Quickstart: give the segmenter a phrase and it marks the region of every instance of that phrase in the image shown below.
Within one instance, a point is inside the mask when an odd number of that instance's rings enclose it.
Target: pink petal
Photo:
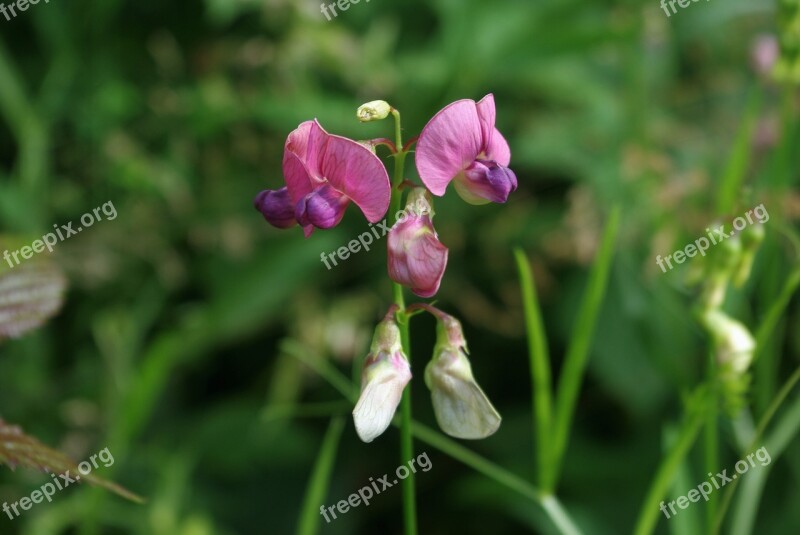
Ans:
[[[496,112],[493,94],[488,94],[476,104],[481,126],[483,144],[482,148],[484,152],[486,160],[493,160],[502,166],[507,167],[510,162],[510,149],[505,139],[495,126],[496,120]]]
[[[484,149],[491,144],[492,139],[495,129],[496,110],[493,95],[491,93],[487,95],[476,104],[477,111],[481,127],[482,145]]]
[[[411,288],[414,293],[421,297],[427,298],[437,294],[447,264],[448,250],[438,239],[428,216],[409,217],[407,221],[397,223],[390,232],[388,238],[388,270],[390,278],[396,282]]]
[[[319,156],[319,172],[332,186],[352,200],[362,211],[369,222],[374,223],[382,219],[389,207],[391,192],[390,180],[383,164],[377,156],[364,146],[352,140],[337,135],[328,135]]]
[[[454,102],[440,111],[430,120],[421,133],[417,146],[415,160],[420,177],[430,191],[437,196],[443,195],[449,182],[463,169],[467,167],[478,155],[482,148],[482,127],[475,101],[466,99]]]
[[[491,141],[485,148],[486,159],[495,161],[501,166],[506,167],[509,165],[511,157],[511,152],[508,143],[499,131],[495,127]]]
[[[284,178],[289,195],[293,203],[297,203],[313,190],[312,182],[309,174],[305,166],[297,155],[285,150],[283,162],[283,168]]]

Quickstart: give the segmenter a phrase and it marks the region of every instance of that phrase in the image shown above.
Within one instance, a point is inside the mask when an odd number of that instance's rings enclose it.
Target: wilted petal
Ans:
[[[356,430],[362,441],[369,443],[383,433],[389,426],[402,397],[403,390],[411,378],[409,363],[399,354],[381,353],[369,359],[365,366],[361,395],[353,412]]]
[[[357,432],[362,441],[369,443],[383,433],[389,426],[402,397],[403,390],[411,378],[410,366],[402,351],[399,329],[394,319],[394,306],[382,322],[376,328],[370,351],[363,368],[361,394],[353,412],[354,421]]]
[[[304,226],[310,225],[322,229],[327,229],[336,226],[342,219],[348,202],[348,198],[327,184],[312,192],[298,202],[294,210],[294,218]]]
[[[434,357],[425,369],[425,381],[432,394],[432,400],[437,421],[442,430],[450,436],[465,439],[479,439],[488,437],[497,431],[501,422],[500,416],[474,378],[467,355],[467,348],[460,322],[455,318],[435,309],[439,320],[437,324],[437,340],[434,350]]]
[[[275,227],[284,229],[289,228],[297,224],[294,213],[294,204],[289,195],[287,187],[276,190],[266,190],[261,192],[256,198],[254,204],[256,209],[261,212],[265,219]]]
[[[457,176],[455,186],[458,193],[466,202],[473,204],[484,204],[489,202],[502,203],[506,202],[510,193],[516,190],[518,184],[516,176],[509,168],[498,165],[496,161],[476,160],[462,173]]]
[[[430,191],[437,196],[443,195],[449,182],[478,156],[482,148],[482,128],[475,101],[466,99],[454,102],[440,111],[430,120],[421,133],[418,141],[415,155],[416,165],[421,179]]]
[[[425,381],[432,394],[432,401],[437,422],[445,433],[456,438],[467,439],[482,439],[494,434],[500,426],[501,417],[473,377],[470,364],[463,351],[455,348],[442,349],[428,365],[425,372]]]

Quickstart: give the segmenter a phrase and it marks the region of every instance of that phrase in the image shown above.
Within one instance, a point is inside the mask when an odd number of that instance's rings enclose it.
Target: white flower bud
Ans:
[[[357,109],[357,119],[362,122],[367,122],[385,119],[391,112],[392,108],[388,103],[382,100],[376,100],[364,104]]]

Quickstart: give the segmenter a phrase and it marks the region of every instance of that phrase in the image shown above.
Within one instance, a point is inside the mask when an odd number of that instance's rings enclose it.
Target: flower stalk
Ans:
[[[390,206],[390,214],[396,214],[402,207],[405,158],[408,152],[403,144],[401,118],[399,111],[393,108],[390,112],[394,118],[395,126],[395,147],[404,147],[393,155],[395,159]],[[411,388],[406,388],[403,393],[401,404],[401,463],[405,463],[409,459],[413,458],[414,452],[412,432],[412,419]],[[408,478],[402,480],[402,486],[404,521],[404,534],[409,535],[417,535],[417,527],[414,474],[410,473]],[[394,302],[398,308],[397,321],[400,330],[402,350],[411,363],[409,319],[405,309],[405,301],[403,287],[396,282],[392,282]]]

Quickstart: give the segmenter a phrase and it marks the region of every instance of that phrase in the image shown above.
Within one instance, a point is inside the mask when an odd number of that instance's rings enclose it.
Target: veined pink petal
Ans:
[[[484,149],[491,144],[492,138],[496,130],[495,128],[496,112],[493,94],[490,93],[477,102],[476,106],[480,124],[481,125],[482,145]]]
[[[495,126],[496,118],[496,112],[493,94],[488,94],[476,104],[481,126],[481,130],[483,141],[482,149],[485,157],[483,159],[496,161],[501,166],[507,167],[510,162],[510,149],[505,139]]]
[[[511,152],[508,143],[499,131],[495,127],[490,142],[484,149],[487,160],[493,160],[503,167],[508,167],[511,157]]]
[[[328,135],[319,156],[319,170],[321,177],[327,179],[331,186],[351,199],[361,210],[369,222],[374,223],[382,219],[389,207],[391,192],[390,180],[383,164],[377,156],[364,146],[352,140],[337,135]]]
[[[287,150],[284,152],[283,165],[284,178],[289,196],[294,204],[301,200],[313,190],[311,178],[305,166],[299,157],[292,152]]]
[[[416,164],[420,177],[430,191],[437,196],[442,196],[451,180],[477,157],[482,148],[482,140],[481,125],[476,104],[473,100],[464,99],[454,102],[440,111],[430,120],[421,133],[416,150]]]

